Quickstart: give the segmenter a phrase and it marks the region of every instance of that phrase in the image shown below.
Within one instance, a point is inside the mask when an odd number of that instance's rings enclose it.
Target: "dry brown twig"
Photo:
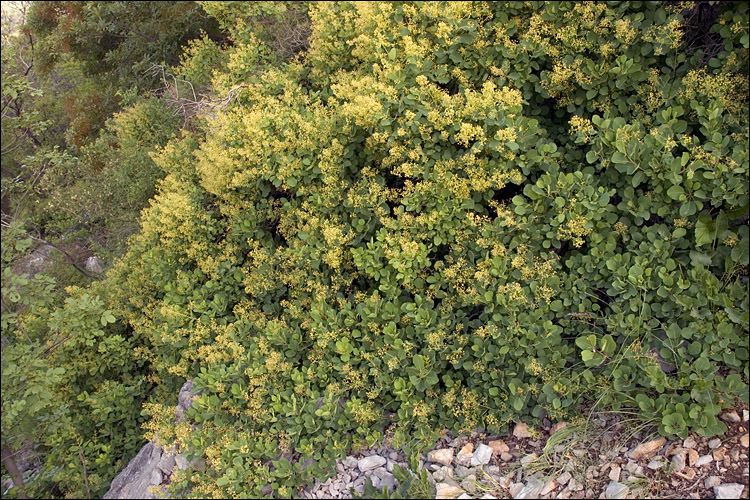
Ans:
[[[226,111],[230,104],[237,99],[242,89],[247,88],[247,84],[240,84],[229,90],[225,96],[218,98],[213,98],[205,94],[201,94],[199,99],[194,87],[189,81],[176,77],[173,73],[168,73],[162,65],[155,64],[144,73],[153,76],[160,76],[164,86],[156,91],[162,93],[163,98],[174,107],[183,118],[185,123],[191,117],[201,112],[212,111]],[[180,96],[180,84],[190,87],[188,97]]]

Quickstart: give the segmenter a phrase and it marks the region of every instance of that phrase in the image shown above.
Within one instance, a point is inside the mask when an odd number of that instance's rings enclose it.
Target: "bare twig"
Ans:
[[[226,111],[230,104],[237,99],[242,89],[249,87],[245,84],[238,85],[229,90],[225,96],[218,98],[212,98],[204,94],[200,94],[200,100],[199,100],[194,87],[189,81],[178,78],[174,75],[167,72],[163,66],[158,64],[154,64],[143,74],[148,74],[152,76],[160,76],[165,87],[156,90],[162,92],[162,97],[173,106],[184,119],[186,123],[188,118],[197,114],[208,110],[215,111]],[[184,97],[180,95],[179,87],[181,83],[189,86],[189,97]]]
[[[85,276],[90,279],[94,279],[98,276],[90,274],[87,270],[82,268],[78,265],[73,257],[66,251],[57,245],[43,238],[35,236],[28,231],[24,230],[27,236],[32,239],[50,246],[54,248],[63,254],[68,260],[71,265],[78,271]],[[0,223],[5,228],[11,229],[11,224],[5,220],[2,220]]]
[[[78,453],[83,466],[83,472],[86,490],[87,492],[87,498],[90,499],[91,497],[88,479],[85,460],[82,453],[79,448]]]

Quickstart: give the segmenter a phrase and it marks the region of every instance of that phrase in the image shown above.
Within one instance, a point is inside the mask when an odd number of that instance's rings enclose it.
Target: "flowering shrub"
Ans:
[[[310,48],[299,60],[257,74],[243,64],[268,50],[242,27],[250,25],[236,6],[213,5],[215,18],[231,20],[239,43],[226,49],[227,72],[213,74],[217,96],[244,84],[235,101],[207,122],[205,139],[174,139],[153,158],[167,174],[127,254],[109,274],[108,308],[140,339],[133,355],[152,369],[151,381],[167,394],[192,376],[200,393],[189,414],[197,428],[186,422],[171,432],[169,412],[152,406],[151,433],[173,437],[190,457],[207,459],[204,471],[179,471],[172,486],[195,497],[258,496],[269,483],[277,496],[288,497],[305,481],[331,473],[333,459],[388,436],[398,447],[430,442],[439,430],[506,432],[510,422],[567,419],[586,397],[614,407],[634,407],[665,435],[722,434],[726,428],[716,415],[737,396],[747,399],[748,353],[748,32],[746,3],[722,5],[711,31],[724,45],[712,58],[682,49],[691,5],[651,3],[430,2],[418,3],[310,4]]]

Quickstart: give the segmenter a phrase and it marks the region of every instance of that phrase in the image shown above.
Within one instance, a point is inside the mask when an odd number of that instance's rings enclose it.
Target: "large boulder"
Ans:
[[[153,442],[148,442],[128,464],[124,470],[114,478],[111,484],[110,489],[104,496],[105,499],[156,499],[151,487],[159,486],[167,478],[171,475],[175,462],[175,456],[167,453]]]
[[[104,499],[152,499],[156,498],[154,491],[162,485],[169,484],[171,476],[175,466],[183,470],[190,466],[184,456],[177,453],[174,446],[165,449],[150,440],[117,476],[112,481],[108,492],[104,495]],[[178,405],[176,411],[176,423],[181,422],[190,406],[195,395],[192,391],[194,382],[190,379],[182,386],[178,398]],[[162,491],[159,495],[160,498],[165,498],[166,491]]]

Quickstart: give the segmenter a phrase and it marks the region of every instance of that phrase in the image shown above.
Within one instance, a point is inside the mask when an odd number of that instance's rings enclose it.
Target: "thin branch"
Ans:
[[[34,240],[48,245],[54,248],[64,254],[68,260],[71,265],[78,271],[86,277],[90,279],[96,279],[98,275],[92,275],[86,270],[82,268],[78,265],[73,257],[66,251],[57,245],[48,241],[43,238],[35,236],[28,231],[24,230],[25,234],[30,238]],[[0,224],[4,227],[11,229],[11,225],[7,221],[3,220]]]
[[[90,499],[91,497],[88,479],[85,460],[82,453],[79,448],[78,453],[83,466],[83,472],[84,478],[87,494],[87,498]]]

